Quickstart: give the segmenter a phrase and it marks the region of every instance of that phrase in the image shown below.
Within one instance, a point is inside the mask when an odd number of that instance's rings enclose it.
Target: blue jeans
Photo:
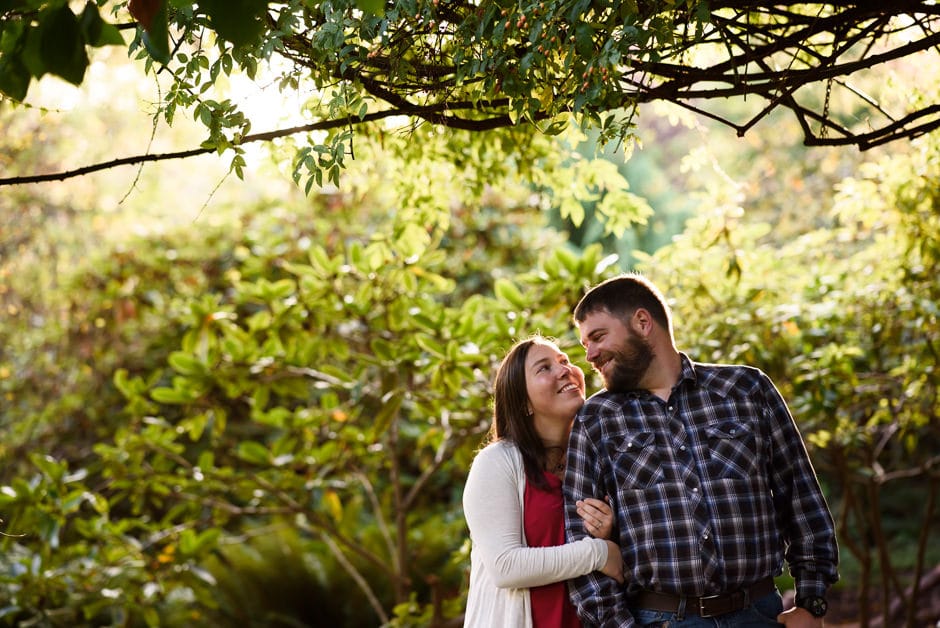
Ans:
[[[676,613],[660,611],[637,609],[632,612],[638,625],[644,628],[778,628],[783,625],[776,621],[777,615],[782,612],[783,608],[781,596],[778,592],[774,592],[754,601],[750,606],[738,611],[715,617],[702,618],[697,615],[687,614],[679,621]]]

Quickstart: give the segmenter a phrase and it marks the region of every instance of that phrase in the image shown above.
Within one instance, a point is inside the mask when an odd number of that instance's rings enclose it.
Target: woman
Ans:
[[[613,522],[611,509],[603,501],[591,499],[579,503],[578,512],[586,523],[586,530],[596,536],[565,544],[562,486],[568,436],[576,413],[585,400],[585,379],[582,371],[551,341],[536,335],[514,345],[498,368],[494,384],[494,420],[490,430],[490,443],[478,453],[470,469],[462,502],[472,541],[470,584],[464,627],[492,628],[497,627],[569,628],[581,626],[568,596],[566,580],[598,570],[622,583],[622,561],[617,544],[602,538],[610,534]]]

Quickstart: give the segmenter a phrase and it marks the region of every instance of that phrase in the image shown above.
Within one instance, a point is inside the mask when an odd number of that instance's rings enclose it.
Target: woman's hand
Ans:
[[[584,522],[585,529],[587,533],[596,538],[609,539],[613,529],[614,516],[611,507],[607,502],[594,498],[588,498],[576,501],[577,512]]]
[[[614,579],[620,584],[624,582],[622,557],[619,546],[611,540],[605,540],[608,548],[608,555],[607,560],[600,572]]]

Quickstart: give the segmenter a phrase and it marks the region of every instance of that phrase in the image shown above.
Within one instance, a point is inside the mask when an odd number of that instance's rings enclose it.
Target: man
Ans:
[[[612,579],[590,575],[575,579],[570,594],[585,625],[626,627],[652,625],[665,628],[729,628],[785,625],[789,628],[821,628],[826,610],[825,592],[838,578],[834,524],[797,427],[777,389],[766,375],[753,367],[695,363],[675,348],[670,311],[658,289],[644,277],[632,273],[608,280],[587,291],[573,313],[588,362],[601,374],[606,388],[588,399],[576,419],[570,436],[565,484],[567,534],[570,541],[585,536],[591,523],[582,521],[575,510],[577,499],[609,496],[617,519],[613,540],[619,543],[624,559],[625,583],[621,588]],[[785,559],[796,582],[796,607],[785,612],[772,578],[781,573]]]

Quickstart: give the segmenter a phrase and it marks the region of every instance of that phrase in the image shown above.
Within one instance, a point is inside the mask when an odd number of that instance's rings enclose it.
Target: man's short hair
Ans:
[[[638,273],[627,273],[606,280],[589,289],[576,306],[574,312],[575,324],[581,324],[589,314],[605,311],[625,322],[640,308],[647,310],[656,322],[671,334],[671,313],[664,296],[652,282]]]

